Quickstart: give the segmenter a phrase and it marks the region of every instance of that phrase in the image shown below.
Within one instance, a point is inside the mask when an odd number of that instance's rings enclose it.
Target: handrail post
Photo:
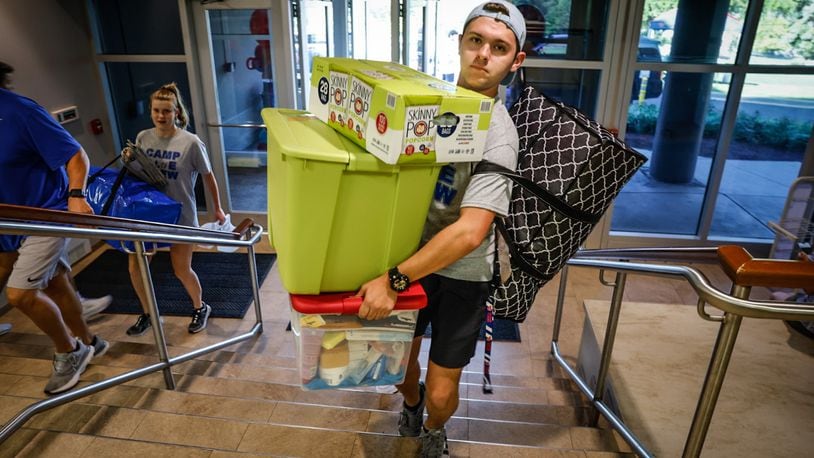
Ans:
[[[256,320],[259,326],[259,333],[262,333],[262,316],[260,298],[258,279],[256,262],[254,246],[249,246],[247,249],[248,255],[249,267],[251,278],[251,283],[254,300],[254,305],[256,317]]]
[[[149,266],[148,255],[145,250],[145,246],[143,241],[135,241],[136,255],[141,276],[143,289],[147,303],[146,305],[149,313],[160,361],[163,363],[169,363],[169,357],[162,325],[160,319],[153,283]],[[168,365],[162,371],[164,375],[165,383],[167,389],[174,390],[176,386],[170,366]]]
[[[700,455],[723,382],[743,317],[732,313],[725,313],[716,340],[701,392],[687,438],[682,457],[687,458],[694,458]],[[751,287],[733,285],[731,295],[740,299],[748,299]]]
[[[617,272],[614,287],[606,328],[600,366],[598,372],[596,384],[594,391],[594,404],[603,400],[604,396],[605,386],[613,349],[626,281],[626,273],[621,272]],[[599,417],[599,412],[595,408],[590,419],[590,424],[594,426],[598,423]]]
[[[558,342],[563,312],[565,295],[567,287],[568,267],[566,264],[559,273],[560,277],[557,299],[553,328],[552,342]]]

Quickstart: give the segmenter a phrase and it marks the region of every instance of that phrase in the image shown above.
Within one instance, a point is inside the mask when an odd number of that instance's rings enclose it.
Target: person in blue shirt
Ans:
[[[14,70],[10,65],[0,62],[0,184],[0,203],[85,213],[93,213],[84,195],[89,161],[85,151],[50,115],[45,109],[32,100],[12,92],[10,74]],[[80,376],[92,358],[102,354],[110,347],[106,341],[92,333],[83,318],[80,300],[69,278],[70,267],[66,257],[67,239],[57,237],[0,235],[0,279],[7,278],[7,296],[10,303],[28,317],[53,341],[55,348],[53,371],[44,389],[47,394],[54,394],[69,390],[77,384]]]

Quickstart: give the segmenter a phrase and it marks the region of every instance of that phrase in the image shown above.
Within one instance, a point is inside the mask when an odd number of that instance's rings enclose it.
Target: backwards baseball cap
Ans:
[[[517,39],[518,51],[522,50],[526,36],[526,32],[525,21],[520,11],[511,3],[501,0],[494,0],[482,4],[478,6],[470,12],[465,22],[465,26],[478,17],[489,17],[502,22],[513,32]]]

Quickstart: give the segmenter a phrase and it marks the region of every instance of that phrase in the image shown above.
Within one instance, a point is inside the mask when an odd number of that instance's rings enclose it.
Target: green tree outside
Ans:
[[[756,37],[752,53],[759,54],[786,54],[792,49],[804,59],[814,59],[814,0],[766,0],[764,3],[759,32]],[[642,34],[647,33],[649,22],[658,16],[678,6],[678,0],[648,0],[644,6],[642,26]],[[749,5],[749,0],[730,0],[729,10],[731,15],[742,20],[745,16]]]

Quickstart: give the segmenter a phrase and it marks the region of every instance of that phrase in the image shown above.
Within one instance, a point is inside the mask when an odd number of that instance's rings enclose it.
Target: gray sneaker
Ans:
[[[434,458],[438,457],[449,456],[448,446],[446,432],[445,428],[427,430],[422,428],[420,438],[422,446],[421,451],[421,458]]]
[[[202,301],[202,307],[199,309],[194,309],[191,321],[188,327],[188,333],[197,333],[203,330],[207,325],[208,319],[212,309],[209,305]]]
[[[82,313],[83,317],[86,321],[95,317],[112,303],[113,297],[109,295],[97,298],[85,298],[80,295],[80,300],[82,307]]]
[[[416,437],[420,435],[422,431],[424,410],[425,408],[425,392],[426,390],[424,382],[419,382],[419,388],[420,400],[414,411],[404,406],[403,407],[399,420],[399,434],[404,437]]]
[[[84,372],[88,363],[92,358],[94,354],[94,350],[93,346],[83,344],[81,341],[77,341],[77,349],[68,353],[55,353],[53,363],[53,372],[44,389],[46,394],[57,394],[68,390],[72,388],[78,383],[80,375]]]
[[[95,335],[90,345],[94,348],[94,354],[93,358],[99,357],[106,353],[110,346],[109,342],[101,338],[97,335]]]

